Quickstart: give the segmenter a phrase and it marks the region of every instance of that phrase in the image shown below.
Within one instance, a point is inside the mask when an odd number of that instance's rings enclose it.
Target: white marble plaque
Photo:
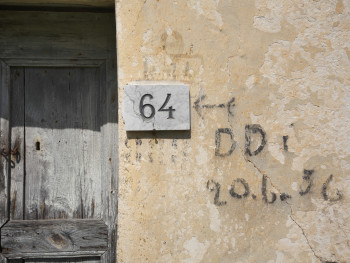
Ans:
[[[123,116],[126,131],[139,131],[162,130],[190,130],[190,113],[189,88],[187,84],[177,83],[138,82],[134,83],[130,83],[124,87]]]

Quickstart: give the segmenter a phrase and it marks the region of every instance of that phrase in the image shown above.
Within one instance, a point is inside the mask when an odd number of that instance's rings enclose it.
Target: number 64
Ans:
[[[155,114],[155,109],[153,105],[151,104],[144,104],[144,102],[145,98],[150,97],[148,98],[153,99],[153,96],[150,94],[146,94],[141,97],[141,98],[139,106],[139,110],[142,117],[148,119],[153,118]],[[174,119],[173,115],[173,111],[177,111],[171,106],[165,110],[165,108],[170,99],[171,95],[172,94],[167,94],[165,101],[161,107],[158,111],[168,111],[169,113],[167,120],[168,119]],[[145,108],[148,107],[151,111],[151,112],[148,117],[145,114]]]

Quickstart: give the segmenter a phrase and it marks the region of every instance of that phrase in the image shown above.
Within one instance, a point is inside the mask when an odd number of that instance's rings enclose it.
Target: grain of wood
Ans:
[[[107,86],[107,92],[105,95],[105,102],[107,106],[104,110],[103,116],[105,125],[103,125],[101,130],[103,138],[101,156],[103,170],[102,171],[103,176],[102,185],[102,189],[108,189],[108,191],[102,191],[102,210],[103,216],[109,228],[109,251],[113,251],[117,244],[117,216],[118,172],[118,126],[117,122],[118,118],[118,100],[116,72],[112,72],[117,69],[115,60],[107,60],[106,67],[111,70],[106,70],[106,82],[109,84],[101,84]],[[116,253],[107,252],[102,257],[102,262],[117,262]]]
[[[107,227],[101,220],[14,220],[8,222],[3,228],[1,233],[3,254],[9,258],[36,258],[40,256],[42,258],[48,258],[72,256],[93,256],[102,255],[108,248],[107,242],[108,232]]]
[[[70,68],[43,68],[27,68],[25,85],[26,95],[25,109],[26,115],[25,123],[26,127],[26,172],[27,176],[26,185],[26,219],[82,218],[82,210],[84,205],[82,201],[83,195],[81,182],[85,174],[85,170],[82,130],[82,121],[83,103],[80,89],[84,87],[92,69]]]
[[[0,150],[7,149],[10,147],[8,142],[9,138],[9,73],[8,66],[4,62],[0,60],[0,76],[1,78],[0,83],[1,87],[0,94]],[[6,157],[0,155],[0,228],[8,219],[8,179],[9,163]]]
[[[13,120],[11,124],[11,149],[13,150],[17,149],[18,153],[17,155],[12,156],[13,167],[11,169],[11,178],[10,201],[10,220],[23,219],[23,212],[24,180],[24,68],[22,67],[11,68],[11,119]]]
[[[113,26],[115,23],[114,14],[104,13],[79,13],[71,12],[67,13],[61,12],[41,12],[7,11],[1,11],[0,22],[0,46],[6,46],[1,52],[1,57],[14,58],[41,58],[60,59],[65,58],[72,59],[111,58],[116,59],[109,56],[115,52],[116,47],[114,38],[116,33]],[[21,33],[14,36],[14,32],[18,32],[19,28]]]
[[[11,193],[17,189],[16,201],[24,198],[18,192],[19,186],[24,184],[25,202],[17,205],[12,219],[41,219],[40,223],[51,218],[91,218],[103,220],[108,226],[108,249],[101,258],[81,258],[82,254],[71,252],[52,252],[40,255],[43,259],[34,259],[30,262],[53,262],[51,258],[66,256],[63,262],[102,262],[107,263],[116,262],[117,188],[118,177],[117,90],[114,15],[93,13],[18,12],[10,11],[0,11],[0,58],[16,68],[23,68],[24,76],[23,86],[25,102],[20,106],[20,95],[12,97],[13,107],[19,111],[22,106],[25,112],[25,133],[25,165],[15,166],[16,181]],[[20,134],[20,125],[15,125],[12,138],[15,142],[16,134]],[[11,120],[12,125],[22,121],[16,117]],[[8,124],[9,117],[5,117],[3,122]],[[20,174],[25,172],[26,176],[21,178]],[[24,215],[19,208],[22,204]],[[2,92],[6,84],[0,86]],[[13,111],[14,116],[19,115]],[[91,251],[89,257],[95,252]]]
[[[84,204],[82,214],[82,218],[92,218],[95,216],[101,217],[101,195],[102,191],[101,187],[102,175],[101,152],[101,143],[102,139],[101,128],[102,125],[101,112],[103,108],[100,99],[100,93],[105,92],[105,86],[100,84],[101,77],[99,68],[94,68],[85,79],[84,82],[83,89],[81,89],[82,113],[82,121],[83,125],[81,130],[83,142],[82,154],[84,166],[84,175],[81,182],[82,190],[82,203]]]

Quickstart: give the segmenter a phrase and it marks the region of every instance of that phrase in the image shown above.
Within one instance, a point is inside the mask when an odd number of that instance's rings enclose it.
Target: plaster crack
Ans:
[[[135,22],[132,28],[133,28],[131,32],[128,34],[127,38],[128,40],[130,36],[135,32],[137,24],[138,24],[141,13],[142,12],[145,5],[148,0],[144,0],[142,5],[138,13],[137,12],[137,17]]]
[[[293,210],[291,206],[291,212],[290,217],[292,221],[296,224],[301,231],[305,239],[307,244],[316,258],[320,260],[321,263],[338,263],[341,261],[335,260],[337,261],[326,259],[324,257],[317,255],[317,254],[314,249],[311,245],[309,240],[303,228],[302,227],[296,220],[293,216]]]
[[[269,179],[270,182],[273,188],[275,188],[280,196],[282,193],[282,192],[273,182],[270,176],[268,175],[257,166],[253,161],[246,157],[246,156],[241,148],[237,142],[237,145],[240,150],[245,161],[251,163],[255,169],[256,170],[263,176],[264,176]]]
[[[270,176],[268,175],[257,166],[254,162],[249,159],[245,157],[245,160],[252,164],[257,171],[262,175],[269,179],[270,182],[274,189],[275,188],[278,192],[280,194],[282,194],[282,192],[273,182]]]

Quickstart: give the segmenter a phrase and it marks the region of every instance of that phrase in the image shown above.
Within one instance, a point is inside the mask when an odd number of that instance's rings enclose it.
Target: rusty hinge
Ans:
[[[17,146],[12,150],[8,150],[10,149],[4,148],[0,149],[0,156],[2,156],[10,163],[10,167],[13,168],[15,167],[16,163],[18,164],[20,162],[21,158],[19,150],[19,146]],[[15,161],[12,160],[12,156],[16,157],[15,158]]]
[[[19,153],[18,149],[20,148],[17,146],[12,150],[10,150],[6,148],[1,149],[0,154],[5,157],[9,156],[10,154],[14,156],[17,156]]]

